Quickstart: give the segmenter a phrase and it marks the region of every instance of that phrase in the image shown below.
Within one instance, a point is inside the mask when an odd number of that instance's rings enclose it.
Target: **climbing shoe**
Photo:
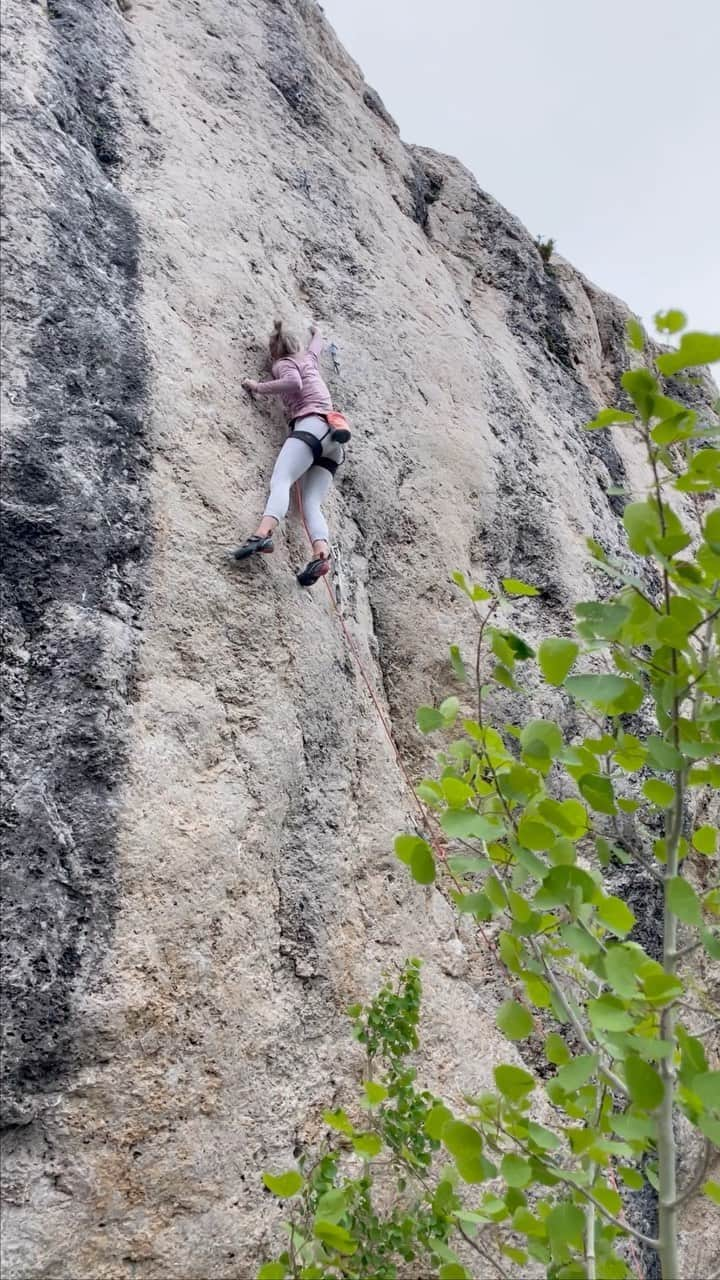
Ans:
[[[329,573],[330,569],[330,560],[319,557],[311,560],[296,576],[299,584],[304,587],[310,587],[322,577]]]
[[[266,552],[271,552],[274,548],[273,540],[271,534],[264,537],[254,535],[248,538],[244,544],[236,549],[232,554],[232,558],[236,561],[242,561],[257,553]]]

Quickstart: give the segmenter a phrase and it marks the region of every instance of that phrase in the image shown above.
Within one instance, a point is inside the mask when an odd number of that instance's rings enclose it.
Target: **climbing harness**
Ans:
[[[297,422],[302,422],[302,418],[293,419],[289,425],[289,435],[306,443],[313,453],[313,465],[325,469],[333,476],[344,460],[344,451],[342,460],[323,457],[323,444],[329,438],[333,442],[343,446],[350,440],[351,434],[347,421],[342,414],[333,411],[323,414],[316,414],[307,416],[322,417],[328,425],[328,429],[323,436],[319,438],[297,426]]]

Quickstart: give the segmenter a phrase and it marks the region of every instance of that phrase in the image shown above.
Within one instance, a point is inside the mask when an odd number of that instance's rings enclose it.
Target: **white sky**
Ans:
[[[688,313],[691,327],[720,331],[720,0],[321,0],[329,21],[397,121],[404,139],[456,155],[475,175],[480,185],[523,220],[532,234],[555,238],[557,250],[600,286],[619,296],[647,321],[656,310],[677,306]]]

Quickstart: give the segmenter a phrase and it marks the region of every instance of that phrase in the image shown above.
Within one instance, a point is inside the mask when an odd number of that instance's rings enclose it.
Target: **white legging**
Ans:
[[[291,486],[299,480],[305,521],[312,541],[329,541],[328,527],[320,505],[326,498],[332,483],[332,475],[325,469],[314,465],[313,451],[308,444],[301,440],[291,436],[284,444],[277,458],[271,479],[270,491],[264,514],[280,521],[286,516],[289,505]],[[299,420],[298,428],[310,433],[323,443],[322,456],[338,463],[343,460],[343,447],[330,439],[327,421],[317,416],[310,416]]]

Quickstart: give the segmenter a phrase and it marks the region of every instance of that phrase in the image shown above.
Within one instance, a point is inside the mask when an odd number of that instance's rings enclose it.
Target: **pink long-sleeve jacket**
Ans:
[[[280,396],[289,421],[316,414],[322,416],[334,410],[329,391],[320,371],[319,356],[324,346],[324,339],[318,334],[314,334],[305,352],[278,360],[272,367],[273,379],[257,383],[255,388],[256,394]]]

